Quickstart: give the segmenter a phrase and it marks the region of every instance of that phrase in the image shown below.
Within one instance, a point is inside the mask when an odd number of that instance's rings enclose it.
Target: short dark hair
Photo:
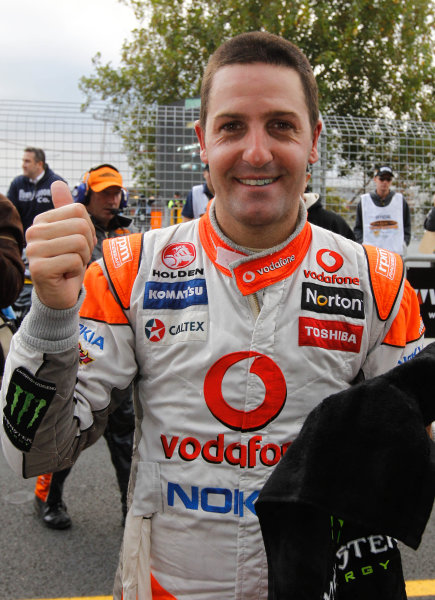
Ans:
[[[222,67],[237,64],[245,64],[262,63],[292,68],[299,74],[303,88],[311,127],[313,133],[319,118],[318,99],[318,89],[312,68],[308,60],[301,50],[291,42],[281,37],[267,32],[258,31],[240,34],[224,42],[210,57],[203,77],[201,89],[201,98],[200,121],[202,128],[205,129],[208,107],[208,101],[215,73]]]
[[[35,160],[37,162],[42,162],[43,164],[44,169],[46,168],[46,164],[45,159],[46,161],[45,152],[40,148],[32,147],[28,147],[26,148],[25,148],[24,152],[29,152],[34,154]]]

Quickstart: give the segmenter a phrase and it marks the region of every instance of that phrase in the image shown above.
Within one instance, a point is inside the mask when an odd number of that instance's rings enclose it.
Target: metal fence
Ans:
[[[154,225],[167,225],[177,217],[167,209],[167,203],[177,191],[184,197],[192,186],[202,182],[199,148],[193,126],[199,114],[198,103],[187,102],[172,106],[151,106],[114,110],[103,103],[95,103],[83,111],[78,103],[33,102],[0,100],[0,192],[6,193],[12,178],[21,172],[21,158],[25,146],[43,147],[50,167],[65,178],[72,189],[90,167],[103,163],[112,163],[121,171],[130,194],[131,214],[137,212],[136,221],[141,230]],[[321,193],[328,207],[340,213],[353,227],[356,204],[361,194],[374,189],[373,174],[375,167],[384,163],[390,164],[395,172],[394,188],[405,195],[411,209],[414,239],[421,236],[423,222],[435,190],[435,123],[426,123],[323,115],[323,132],[320,139],[320,160],[312,169],[312,190]]]

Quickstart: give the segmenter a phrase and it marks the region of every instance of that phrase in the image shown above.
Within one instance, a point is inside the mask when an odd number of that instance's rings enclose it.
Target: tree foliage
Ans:
[[[81,79],[80,88],[85,94],[88,103],[97,98],[109,101],[113,106],[126,108],[151,103],[168,104],[180,99],[198,96],[203,69],[209,56],[222,41],[236,34],[247,31],[264,30],[281,35],[297,44],[305,53],[313,66],[319,86],[321,112],[346,116],[409,118],[419,120],[432,120],[434,116],[433,100],[434,78],[433,43],[434,3],[424,0],[301,0],[291,2],[284,0],[218,0],[120,0],[134,10],[139,26],[132,31],[132,39],[124,42],[119,67],[105,64],[100,53],[93,58],[95,74]]]

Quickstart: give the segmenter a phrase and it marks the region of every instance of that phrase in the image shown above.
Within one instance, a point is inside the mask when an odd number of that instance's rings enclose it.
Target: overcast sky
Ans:
[[[78,90],[78,81],[82,75],[93,73],[92,58],[98,51],[102,53],[103,62],[119,63],[120,52],[124,39],[130,39],[130,33],[138,24],[131,9],[115,0],[0,0],[1,29],[0,42],[0,99],[15,100],[71,101],[82,102],[85,96]]]

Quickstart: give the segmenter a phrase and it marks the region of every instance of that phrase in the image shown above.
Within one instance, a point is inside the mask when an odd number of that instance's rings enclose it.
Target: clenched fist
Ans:
[[[26,235],[27,245],[27,255],[33,284],[41,302],[50,308],[59,309],[65,309],[74,306],[78,298],[87,266],[91,258],[92,252],[96,242],[95,230],[85,206],[74,202],[65,182],[57,181],[51,185],[52,198],[55,209],[37,215],[32,226],[28,230]]]

